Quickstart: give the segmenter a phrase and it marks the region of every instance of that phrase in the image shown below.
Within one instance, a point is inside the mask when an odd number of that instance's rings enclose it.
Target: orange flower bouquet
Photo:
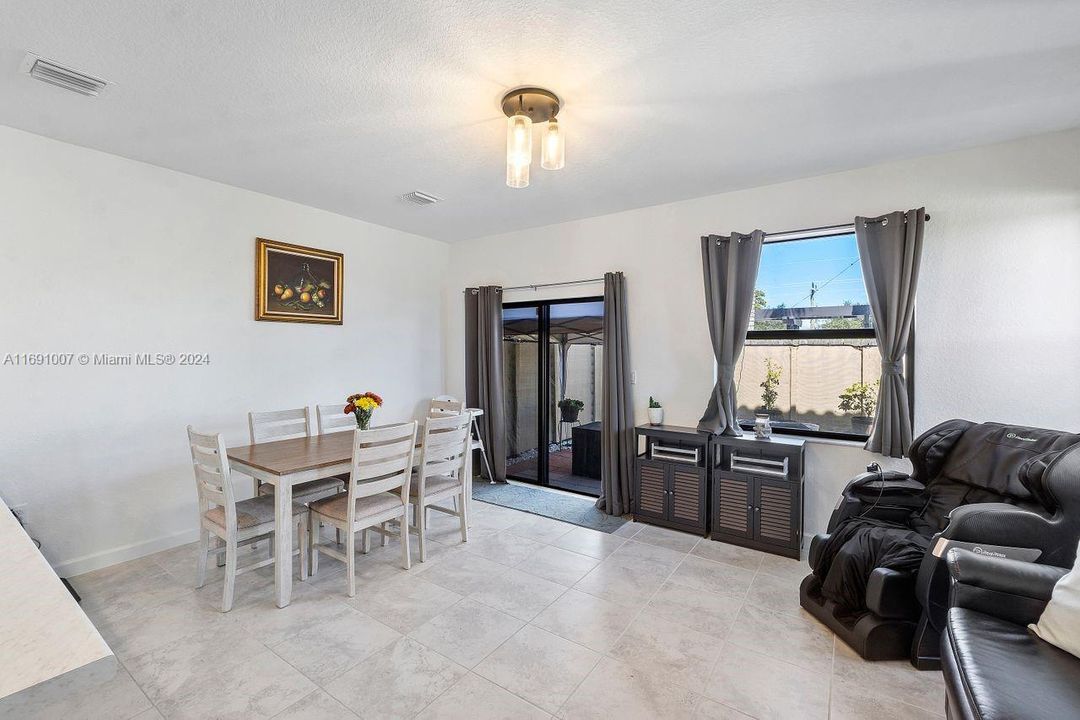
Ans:
[[[377,394],[370,392],[366,392],[362,394],[355,394],[348,396],[346,405],[343,411],[346,414],[355,414],[358,429],[363,430],[369,429],[371,418],[375,409],[383,404],[382,398]]]

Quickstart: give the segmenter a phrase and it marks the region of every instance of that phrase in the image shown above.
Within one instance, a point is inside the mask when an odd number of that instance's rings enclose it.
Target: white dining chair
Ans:
[[[334,404],[320,404],[316,406],[317,427],[319,435],[356,429],[357,425],[354,415],[343,412],[344,405],[340,403]]]
[[[310,408],[305,407],[295,409],[264,412],[249,412],[249,425],[251,444],[312,436],[311,427]],[[343,478],[332,476],[299,484],[293,487],[293,499],[297,502],[306,503],[336,494],[343,490]],[[255,495],[274,495],[274,486],[254,479]]]
[[[449,415],[460,415],[464,410],[464,403],[453,396],[447,395],[441,395],[431,399],[429,404],[428,417],[443,417]]]
[[[237,567],[237,552],[239,547],[273,535],[275,524],[274,497],[263,495],[236,502],[231,482],[230,468],[222,434],[198,434],[189,425],[187,430],[198,496],[199,514],[199,552],[196,571],[196,588],[205,586],[207,559],[210,554],[225,555],[225,576],[221,610],[227,612],[232,609],[235,583],[237,575],[275,563],[275,556],[240,568]],[[298,503],[293,503],[293,520],[297,528],[298,549],[292,552],[300,555],[300,579],[306,579],[308,568],[307,508]],[[211,535],[219,539],[218,547],[210,548]],[[272,554],[274,544],[269,542]]]
[[[470,451],[470,429],[471,419],[468,414],[459,414],[425,419],[422,445],[413,484],[410,490],[414,517],[413,530],[419,537],[420,562],[426,562],[426,542],[427,510],[435,510],[458,517],[460,521],[462,542],[468,542],[468,506],[466,495],[468,488],[466,473],[467,455]],[[452,500],[453,508],[435,504],[448,499]]]
[[[355,541],[357,532],[365,531],[364,552],[368,550],[366,536],[369,529],[386,535],[385,523],[397,519],[402,547],[402,564],[405,569],[411,568],[408,528],[409,496],[417,429],[417,422],[354,431],[351,471],[346,492],[311,503],[309,536],[313,538],[311,572],[317,574],[320,552],[346,563],[348,597],[355,597]],[[321,542],[321,528],[325,523],[346,533],[344,553]]]

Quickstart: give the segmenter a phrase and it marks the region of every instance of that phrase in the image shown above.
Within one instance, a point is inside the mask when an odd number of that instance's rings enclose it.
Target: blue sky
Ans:
[[[763,248],[756,287],[765,291],[767,307],[775,307],[782,303],[788,307],[805,307],[810,305],[809,297],[812,282],[817,282],[818,290],[815,300],[815,306],[838,305],[845,300],[853,300],[857,304],[866,304],[867,296],[862,276],[855,236],[846,235],[778,243],[766,243]]]

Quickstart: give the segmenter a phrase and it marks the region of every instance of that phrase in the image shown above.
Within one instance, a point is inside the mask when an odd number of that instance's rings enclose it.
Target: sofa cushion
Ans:
[[[966,710],[962,716],[993,720],[1024,718],[1057,718],[1075,717],[1076,708],[1080,708],[1080,660],[1039,638],[1022,626],[969,609],[954,607],[949,610],[946,635],[943,641],[943,669],[954,700]]]
[[[1050,599],[1037,623],[1029,626],[1040,638],[1080,658],[1080,547],[1078,547],[1078,556],[1071,571],[1061,578],[1055,585]]]

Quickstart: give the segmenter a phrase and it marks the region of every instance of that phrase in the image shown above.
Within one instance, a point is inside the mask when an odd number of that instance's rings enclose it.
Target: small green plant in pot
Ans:
[[[584,402],[573,398],[563,398],[557,403],[560,410],[562,422],[577,422],[580,411],[584,408]]]
[[[655,425],[659,425],[663,424],[664,414],[662,404],[651,396],[649,398],[648,414],[650,424]]]
[[[842,411],[848,413],[854,413],[852,417],[852,431],[859,434],[869,434],[874,418],[878,392],[878,382],[870,383],[856,382],[846,388],[839,396],[838,408]]]

